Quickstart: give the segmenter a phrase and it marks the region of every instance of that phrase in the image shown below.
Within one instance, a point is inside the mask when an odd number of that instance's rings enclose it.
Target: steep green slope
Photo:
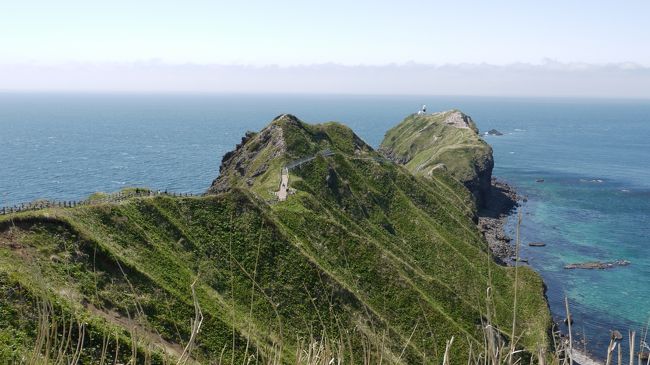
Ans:
[[[242,363],[247,356],[290,364],[313,342],[332,345],[331,352],[345,363],[379,362],[394,363],[440,363],[447,339],[455,335],[452,357],[460,362],[467,358],[469,347],[478,348],[483,342],[482,321],[488,320],[498,328],[510,332],[515,270],[494,264],[473,222],[473,201],[465,189],[442,171],[433,171],[428,178],[417,177],[373,151],[348,128],[336,123],[308,125],[291,116],[281,116],[262,131],[247,138],[223,162],[221,174],[210,190],[219,194],[188,198],[162,196],[134,198],[121,202],[15,214],[0,218],[0,333],[1,361],[31,350],[40,316],[37,303],[47,299],[57,313],[67,313],[86,325],[82,358],[89,362],[100,357],[104,346],[112,355],[120,338],[119,356],[125,361],[131,356],[132,338],[136,338],[139,362],[144,363],[146,355],[156,362],[179,357],[190,337],[191,320],[195,315],[190,286],[196,279],[196,295],[204,317],[191,358],[200,362]],[[534,349],[547,346],[546,330],[549,319],[540,278],[529,269],[519,268],[517,337],[522,336],[519,344]],[[272,200],[283,165],[304,157],[314,158],[290,170],[289,183],[295,193],[280,203]],[[103,346],[105,336],[112,338]]]
[[[271,124],[258,133],[249,132],[236,147],[234,151],[229,152],[223,157],[219,176],[210,187],[209,192],[216,193],[227,191],[234,187],[244,188],[265,199],[272,199],[280,183],[281,168],[293,162],[306,158],[311,158],[326,150],[333,149],[350,156],[367,156],[373,149],[366,144],[348,128],[338,123],[327,123],[320,125],[309,125],[302,122],[292,115],[284,114],[274,119]]]
[[[480,138],[477,127],[470,117],[457,110],[452,110],[430,114],[414,114],[409,116],[396,126],[387,132],[379,150],[389,158],[398,163],[405,165],[408,170],[417,175],[428,176],[437,170],[442,169],[446,171],[465,185],[475,197],[479,206],[484,205],[490,190],[492,167],[494,166],[491,147]]]

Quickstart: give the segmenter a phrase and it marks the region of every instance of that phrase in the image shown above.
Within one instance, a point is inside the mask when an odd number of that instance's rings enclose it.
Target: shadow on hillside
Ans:
[[[492,218],[500,218],[509,215],[518,205],[518,197],[516,192],[513,187],[503,182],[493,179],[490,194],[487,201],[487,206],[479,210],[478,215],[479,217]]]

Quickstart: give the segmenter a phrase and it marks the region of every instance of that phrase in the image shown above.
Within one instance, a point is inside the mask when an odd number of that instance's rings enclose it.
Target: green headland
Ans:
[[[491,340],[508,347],[515,340],[521,362],[549,349],[549,315],[540,277],[530,269],[499,266],[493,261],[485,240],[473,222],[477,208],[473,192],[480,192],[487,169],[491,173],[491,148],[478,137],[473,121],[457,111],[424,116],[413,115],[387,133],[380,154],[365,143],[349,128],[339,123],[308,124],[291,115],[281,115],[261,131],[247,133],[235,150],[224,156],[218,177],[204,196],[177,197],[161,194],[110,201],[110,195],[93,203],[70,208],[49,208],[0,216],[0,363],[43,363],[62,356],[80,363],[140,363],[265,364],[326,363],[333,357],[336,363],[441,364],[450,338],[455,338],[446,355],[456,363],[465,363]],[[289,184],[284,201],[277,194],[285,167]]]
[[[480,138],[477,127],[471,118],[457,109],[430,114],[414,114],[409,116],[386,133],[379,149],[382,153],[396,162],[402,164],[413,174],[424,176],[431,176],[438,170],[444,170],[458,181],[462,182],[475,198],[479,206],[485,206],[490,188],[492,171],[494,164],[491,147]]]

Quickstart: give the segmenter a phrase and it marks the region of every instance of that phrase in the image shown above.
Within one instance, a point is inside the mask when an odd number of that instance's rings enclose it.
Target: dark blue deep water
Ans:
[[[259,130],[279,113],[292,113],[307,122],[340,121],[350,126],[371,145],[377,146],[387,130],[425,102],[431,111],[459,108],[472,116],[481,130],[496,128],[506,135],[485,137],[494,148],[496,165],[494,174],[513,184],[529,200],[522,208],[522,254],[544,277],[552,310],[559,317],[562,312],[562,297],[567,295],[571,303],[577,331],[587,333],[588,348],[603,350],[610,329],[642,329],[650,314],[650,101],[475,98],[471,97],[375,96],[144,95],[6,94],[0,94],[0,205],[11,205],[41,198],[71,200],[83,198],[96,191],[115,191],[127,186],[143,186],[180,192],[203,193],[217,174],[221,156],[234,147],[246,130]],[[564,270],[564,264],[583,261],[626,259],[632,262],[630,266],[600,271]],[[531,248],[524,244],[531,241],[544,241],[547,247]]]

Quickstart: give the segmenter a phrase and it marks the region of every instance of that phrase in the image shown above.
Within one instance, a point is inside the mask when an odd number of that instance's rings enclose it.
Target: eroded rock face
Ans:
[[[229,190],[234,182],[233,180],[243,179],[248,185],[252,185],[255,178],[265,173],[268,169],[271,161],[284,153],[286,149],[282,128],[276,124],[272,124],[258,133],[252,132],[247,132],[235,149],[227,153],[223,157],[219,170],[220,174],[213,182],[208,192],[213,193],[219,193]]]
[[[610,262],[592,261],[594,262],[577,263],[569,264],[564,266],[565,269],[588,269],[595,270],[593,269],[599,270],[610,269],[619,266],[628,266],[631,262],[627,260],[616,260]]]
[[[407,117],[399,124],[387,132],[379,150],[384,156],[404,166],[416,175],[431,176],[441,170],[445,171],[465,185],[475,198],[479,208],[485,206],[491,188],[492,172],[494,164],[491,146],[481,139],[478,130],[472,118],[458,110],[452,110],[430,114],[414,114]]]
[[[485,207],[490,193],[492,176],[492,172],[494,164],[491,147],[490,149],[490,153],[482,156],[474,165],[475,176],[470,180],[463,181],[463,183],[470,191],[477,201],[477,205],[480,207]]]
[[[501,136],[503,135],[503,133],[495,129],[490,129],[489,131],[485,133],[486,135]]]
[[[224,155],[219,169],[220,174],[213,182],[207,193],[220,193],[230,190],[235,187],[250,189],[262,198],[268,198],[272,195],[268,191],[276,191],[280,184],[281,172],[284,167],[293,168],[296,161],[310,161],[319,156],[329,156],[337,152],[349,153],[359,157],[375,152],[349,128],[338,123],[332,122],[320,124],[307,124],[290,114],[282,114],[272,120],[270,124],[257,133],[248,132],[234,150]]]
[[[444,117],[443,123],[457,128],[466,129],[471,129],[477,132],[476,126],[471,118],[467,115],[459,111],[453,111],[451,112],[440,112],[432,114],[435,115],[440,115]]]

